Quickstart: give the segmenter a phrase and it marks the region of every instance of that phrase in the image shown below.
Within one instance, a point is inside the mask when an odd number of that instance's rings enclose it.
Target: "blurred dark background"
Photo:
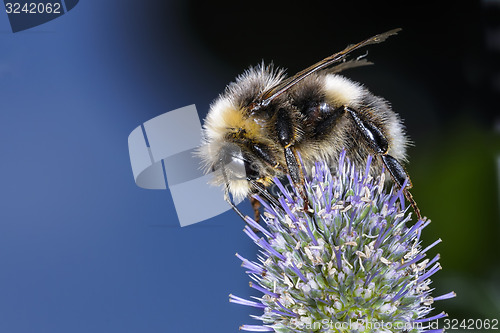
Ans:
[[[240,324],[256,324],[248,315],[252,309],[227,302],[229,292],[245,298],[260,294],[248,287],[248,279],[234,253],[254,259],[257,249],[242,232],[243,224],[231,210],[205,222],[180,228],[169,192],[138,189],[133,180],[126,141],[131,130],[155,116],[194,103],[203,118],[211,102],[237,74],[263,60],[287,68],[290,75],[325,57],[367,37],[399,27],[404,30],[381,44],[369,46],[367,58],[376,65],[351,69],[343,73],[388,100],[403,119],[414,145],[409,149],[410,162],[407,167],[414,184],[413,194],[423,214],[433,221],[423,232],[424,247],[439,238],[444,241],[429,252],[431,257],[440,252],[443,269],[433,277],[434,296],[454,290],[457,298],[437,303],[434,314],[445,310],[454,319],[500,318],[499,182],[500,164],[500,0],[433,2],[285,1],[269,1],[91,0],[81,1],[70,12],[37,28],[12,34],[5,12],[0,13],[0,37],[4,50],[0,55],[0,84],[2,91],[0,174],[4,176],[0,190],[0,331],[17,333],[48,332],[235,332]]]

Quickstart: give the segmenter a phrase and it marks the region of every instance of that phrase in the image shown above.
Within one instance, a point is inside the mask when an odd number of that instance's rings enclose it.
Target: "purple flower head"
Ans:
[[[334,175],[326,163],[318,162],[307,177],[305,186],[309,204],[309,212],[304,211],[304,204],[297,188],[283,186],[277,178],[275,182],[280,194],[280,208],[265,203],[264,222],[267,230],[260,237],[247,227],[245,231],[260,248],[261,255],[257,261],[251,261],[238,255],[254,282],[251,286],[264,294],[251,302],[232,295],[229,301],[262,309],[263,314],[254,318],[261,321],[261,325],[244,325],[239,328],[248,331],[303,332],[402,332],[424,332],[430,330],[432,321],[444,317],[445,313],[430,315],[435,301],[455,297],[454,292],[436,297],[431,296],[430,277],[442,268],[438,262],[439,256],[427,260],[427,253],[439,240],[422,249],[420,233],[431,221],[421,220],[410,226],[411,214],[406,211],[401,191],[393,187],[386,191],[383,174],[375,179],[369,175],[371,157],[364,170],[357,170],[343,152],[339,158],[339,164]]]

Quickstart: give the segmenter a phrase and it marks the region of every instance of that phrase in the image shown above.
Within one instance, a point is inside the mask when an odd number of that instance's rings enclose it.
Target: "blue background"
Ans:
[[[444,268],[435,278],[436,296],[454,289],[459,295],[457,300],[437,303],[437,308],[459,318],[498,317],[500,294],[498,287],[498,180],[497,175],[498,133],[494,131],[498,115],[498,86],[496,54],[488,51],[484,30],[492,11],[483,10],[488,2],[454,6],[455,13],[444,10],[433,13],[422,7],[408,12],[408,7],[376,9],[345,8],[327,11],[312,3],[303,8],[289,9],[270,5],[269,13],[278,20],[260,18],[262,7],[239,7],[228,2],[100,1],[81,1],[72,11],[48,23],[23,32],[12,34],[5,11],[0,11],[0,125],[0,332],[24,333],[41,332],[235,332],[241,323],[259,324],[247,316],[255,310],[228,303],[229,292],[244,297],[253,294],[235,253],[255,259],[255,248],[242,232],[243,224],[232,211],[193,226],[180,229],[168,191],[141,190],[134,184],[128,154],[127,137],[134,128],[156,115],[194,103],[203,117],[211,101],[237,73],[263,59],[291,68],[291,74],[350,43],[398,26],[405,28],[400,35],[375,48],[368,58],[378,65],[354,70],[352,76],[388,99],[408,123],[408,132],[417,144],[410,151],[414,193],[424,213],[434,219],[424,238],[427,245],[441,236],[444,240],[431,255],[441,251]],[[332,13],[333,19],[317,19],[319,27],[292,19],[300,13]],[[420,17],[412,22],[409,14]]]
[[[187,228],[180,229],[168,191],[149,191],[138,188],[133,181],[126,138],[133,129],[153,116],[196,102],[186,84],[176,84],[181,73],[173,63],[169,75],[154,73],[145,59],[130,54],[122,28],[134,22],[121,22],[119,2],[106,5],[101,1],[79,2],[74,9],[56,20],[28,31],[12,34],[4,11],[0,11],[0,71],[1,99],[0,124],[1,177],[0,222],[0,332],[208,332],[231,332],[247,319],[248,309],[228,303],[229,292],[248,294],[248,284],[235,253],[249,251],[251,245],[242,232],[243,224],[231,214]],[[172,44],[172,60],[178,47]],[[129,2],[130,9],[141,4]]]

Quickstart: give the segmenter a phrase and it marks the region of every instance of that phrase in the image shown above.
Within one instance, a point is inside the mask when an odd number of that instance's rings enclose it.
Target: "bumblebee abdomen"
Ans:
[[[369,154],[388,153],[400,160],[405,160],[407,141],[401,120],[384,99],[374,95],[360,84],[339,75],[328,74],[324,75],[316,75],[303,81],[291,95],[292,103],[296,111],[300,114],[301,126],[304,132],[303,140],[298,144],[298,150],[305,160],[313,161],[321,159],[336,163],[335,158],[342,149],[347,149],[347,154],[356,164],[364,165]],[[373,142],[366,139],[367,133],[363,133],[360,124],[365,124],[366,131],[374,135]],[[357,118],[358,124],[348,110],[354,111]],[[375,167],[379,172],[378,163],[374,162]]]

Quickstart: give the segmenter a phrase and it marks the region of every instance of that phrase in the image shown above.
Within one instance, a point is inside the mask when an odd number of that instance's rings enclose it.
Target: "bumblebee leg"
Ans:
[[[260,219],[260,211],[259,209],[261,205],[259,201],[253,197],[249,195],[249,199],[253,209],[254,213],[254,220],[258,223]]]
[[[302,172],[302,170],[299,164],[294,147],[285,147],[284,150],[285,158],[288,170],[291,178],[295,185],[304,185],[304,176]]]
[[[403,166],[393,157],[390,155],[386,154],[381,156],[383,162],[390,174],[393,179],[398,185],[401,189],[404,185],[405,181],[408,181],[403,191],[406,198],[414,210],[416,214],[418,219],[422,219],[420,211],[412,195],[409,190],[413,187],[411,180],[409,176]]]
[[[285,147],[284,149],[287,166],[290,176],[294,184],[299,191],[300,194],[303,199],[306,206],[305,209],[307,209],[308,203],[305,192],[305,178],[298,156],[294,147]]]
[[[407,180],[406,188],[412,188],[412,184],[403,166],[393,157],[390,155],[386,154],[381,156],[382,160],[384,164],[390,173],[393,179],[401,188],[404,184]]]
[[[345,107],[346,111],[350,114],[356,125],[371,147],[375,155],[379,156],[389,172],[394,182],[401,188],[404,186],[405,180],[407,183],[403,190],[405,196],[413,208],[418,218],[421,219],[421,214],[413,197],[409,191],[412,185],[409,175],[404,168],[395,158],[388,154],[388,141],[380,129],[373,124],[359,117],[355,110],[348,107]]]
[[[268,204],[276,210],[280,210],[284,213],[283,209],[277,199],[271,194],[269,192],[262,184],[254,180],[249,180],[249,181],[253,188],[258,194],[258,195],[266,200]],[[249,196],[252,207],[254,211],[254,220],[259,224],[260,216],[260,210],[261,204],[258,200],[251,196]],[[252,229],[256,232],[260,231],[252,226]]]
[[[388,142],[384,135],[379,128],[374,125],[368,121],[362,119],[358,115],[352,108],[346,107],[346,111],[350,114],[352,118],[355,122],[358,128],[361,132],[371,147],[375,154],[387,154],[388,148]]]
[[[284,147],[284,154],[287,166],[288,172],[294,184],[298,190],[304,202],[304,210],[308,211],[308,202],[305,190],[305,179],[298,155],[294,146],[297,136],[297,130],[293,120],[288,111],[281,107],[277,112],[276,130],[280,144]]]

